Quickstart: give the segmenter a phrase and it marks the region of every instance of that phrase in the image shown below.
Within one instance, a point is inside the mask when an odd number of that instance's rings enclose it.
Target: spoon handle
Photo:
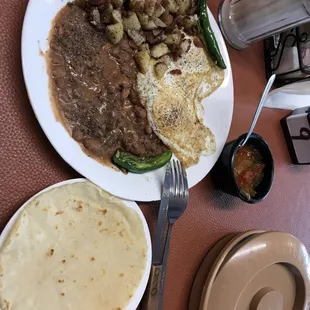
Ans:
[[[251,126],[245,139],[241,142],[240,147],[245,145],[247,141],[251,135],[255,126],[261,111],[264,103],[269,92],[273,84],[276,77],[276,76],[274,73],[269,79],[264,91],[262,95],[258,106],[253,119]]]

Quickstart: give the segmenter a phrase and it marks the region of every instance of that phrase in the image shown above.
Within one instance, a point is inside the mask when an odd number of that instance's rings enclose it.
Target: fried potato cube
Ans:
[[[144,41],[145,43],[145,36],[137,31],[135,30],[129,30],[131,29],[127,30],[127,32],[130,38],[134,41],[137,46],[140,46]]]
[[[137,15],[141,25],[142,25],[142,27],[147,25],[149,21],[149,16],[145,13],[141,13],[137,12]]]
[[[120,10],[113,10],[112,13],[112,19],[113,23],[122,23],[122,19],[121,12]]]
[[[164,55],[170,52],[169,51],[169,50],[166,44],[162,43],[155,45],[151,48],[151,56],[155,58],[159,58]]]
[[[129,12],[127,17],[123,17],[123,22],[124,30],[126,31],[130,29],[131,30],[139,30],[141,29],[141,25],[138,18],[136,13],[134,12]]]
[[[179,9],[179,7],[178,3],[174,0],[167,0],[167,8],[169,12],[173,13],[177,13]]]
[[[155,12],[155,8],[157,1],[158,0],[145,0],[145,11],[149,16],[153,16],[154,12]]]
[[[157,28],[157,27],[153,20],[149,20],[147,24],[142,27],[144,30],[153,30]]]
[[[162,78],[165,74],[168,69],[167,65],[164,63],[160,62],[156,64],[154,68],[156,76],[159,78]]]
[[[112,3],[113,8],[117,9],[121,8],[123,4],[123,0],[110,0],[111,5]]]
[[[148,43],[144,43],[140,45],[139,48],[140,51],[147,51],[148,53],[149,54],[150,54],[150,50],[149,45]]]
[[[105,7],[106,8],[102,11],[101,12],[101,21],[106,24],[111,22],[113,7],[110,3]]]
[[[181,34],[177,32],[176,33],[168,34],[166,39],[165,39],[164,43],[168,45],[176,44],[180,44],[181,40]]]
[[[116,23],[118,24],[112,24],[107,26],[106,29],[106,33],[108,38],[111,43],[116,44],[120,42],[123,37],[124,30],[123,29],[123,25],[120,23]]]
[[[176,0],[177,3],[179,7],[179,9],[178,13],[181,15],[186,15],[186,14],[189,10],[191,6],[191,0]]]
[[[152,32],[155,37],[161,34],[163,31],[162,29],[155,29],[153,30],[152,31]]]
[[[154,17],[160,17],[165,11],[165,9],[161,4],[157,3],[155,6]]]
[[[186,29],[188,29],[193,27],[197,25],[197,16],[185,16],[182,18],[181,25]]]
[[[144,50],[137,52],[134,56],[134,58],[138,67],[139,71],[142,73],[146,73],[148,70],[150,66],[150,57],[149,53],[145,50]]]
[[[172,24],[173,22],[173,16],[169,14],[169,12],[167,9],[160,17],[161,20],[168,26]]]
[[[182,51],[182,53],[186,53],[190,50],[191,44],[191,40],[189,39],[185,39],[181,42],[180,47]]]
[[[166,55],[163,56],[158,59],[159,62],[162,63],[166,64],[167,65],[171,62],[171,58],[170,56],[166,54]]]
[[[154,18],[153,20],[156,26],[161,27],[159,28],[164,28],[168,26],[162,21],[162,20],[158,18]]]
[[[130,8],[131,9],[136,12],[142,12],[140,13],[144,12],[145,2],[147,0],[130,0],[129,6]]]

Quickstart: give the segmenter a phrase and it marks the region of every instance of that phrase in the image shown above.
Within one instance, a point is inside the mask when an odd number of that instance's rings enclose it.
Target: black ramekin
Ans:
[[[268,194],[272,186],[274,175],[274,161],[269,147],[265,140],[260,136],[254,133],[250,137],[246,144],[252,145],[261,154],[265,165],[264,170],[264,176],[262,180],[255,190],[256,194],[254,197],[248,198],[240,191],[234,176],[234,163],[235,155],[241,143],[245,138],[247,134],[244,134],[235,140],[227,143],[224,148],[217,162],[211,172],[211,176],[216,186],[223,190],[225,192],[238,197],[248,203],[257,203],[264,199]]]

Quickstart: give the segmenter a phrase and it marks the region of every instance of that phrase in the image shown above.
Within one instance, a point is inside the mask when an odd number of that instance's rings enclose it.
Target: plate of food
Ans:
[[[41,126],[51,143],[64,160],[85,177],[115,196],[138,201],[160,200],[165,165],[174,155],[186,166],[190,188],[196,184],[208,174],[218,158],[226,141],[230,127],[233,109],[233,84],[230,62],[225,44],[215,20],[203,0],[199,3],[189,0],[79,0],[71,1],[61,0],[30,0],[25,16],[22,37],[22,62],[25,81],[31,104]]]
[[[78,310],[91,309],[104,309],[135,310],[141,300],[147,284],[151,265],[151,242],[149,230],[145,218],[136,203],[122,200],[108,193],[85,179],[75,179],[56,184],[35,195],[20,208],[11,219],[0,236],[0,309],[32,310],[37,309],[53,310],[58,309]]]

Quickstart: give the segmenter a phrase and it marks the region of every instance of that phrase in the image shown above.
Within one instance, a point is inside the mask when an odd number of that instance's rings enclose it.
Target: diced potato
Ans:
[[[175,44],[179,44],[181,41],[181,34],[177,32],[177,33],[168,34],[167,37],[164,42],[165,43],[169,45]]]
[[[162,78],[165,74],[168,69],[167,65],[164,63],[160,62],[156,64],[154,68],[155,72],[155,74],[156,74],[158,78]]]
[[[190,8],[191,6],[191,0],[176,0],[177,3],[179,7],[179,9],[178,13],[181,15],[186,15],[186,14]]]
[[[149,16],[145,13],[139,13],[138,11],[137,15],[141,25],[142,25],[142,27],[148,24],[149,20]]]
[[[124,31],[123,29],[123,25],[120,23],[116,23],[118,24],[112,24],[107,26],[106,29],[106,33],[108,38],[111,43],[116,44],[122,40]]]
[[[157,0],[145,0],[145,5],[144,9],[146,13],[150,16],[154,16],[153,15],[155,11],[155,7]]]
[[[171,59],[169,55],[165,55],[163,56],[158,59],[159,61],[159,62],[163,63],[167,65],[171,62]]]
[[[181,42],[180,47],[182,51],[182,53],[187,53],[189,51],[191,44],[191,40],[189,39],[185,39]]]
[[[169,51],[169,50],[166,44],[162,43],[155,45],[151,48],[151,56],[155,58],[159,58],[164,55],[170,52]]]
[[[149,20],[149,22],[145,25],[143,27],[144,30],[152,30],[157,28],[157,27],[153,20]]]
[[[167,37],[168,36],[164,33],[161,33],[161,34],[155,37],[155,43],[160,43],[164,42]]]
[[[147,51],[148,53],[149,54],[150,54],[150,50],[149,45],[148,43],[144,43],[140,45],[139,48],[140,51]]]
[[[153,39],[154,43],[152,44],[156,44],[164,42],[167,37],[167,35],[162,31],[158,32],[160,33],[156,32],[156,35],[154,35],[154,41]],[[153,32],[157,30],[156,28],[154,31],[153,29]]]
[[[90,12],[90,23],[96,27],[99,28],[102,26],[103,27],[102,23],[101,22],[100,12],[99,11],[97,7],[94,7]]]
[[[162,29],[155,29],[153,30],[152,31],[153,35],[156,36],[160,35],[163,31]]]
[[[130,0],[129,6],[130,8],[131,9],[136,12],[144,12],[145,2],[147,0]]]
[[[178,3],[174,0],[168,0],[168,4],[167,8],[169,12],[173,13],[177,13],[179,9],[179,7]]]
[[[156,37],[154,35],[152,31],[145,31],[146,41],[148,43],[151,45],[157,44],[156,43]]]
[[[113,6],[109,3],[105,8],[102,12],[101,10],[101,21],[106,24],[111,22],[112,16]]]
[[[169,11],[165,11],[160,17],[160,18],[165,24],[169,26],[170,25],[172,24],[173,20],[173,16],[169,14]]]
[[[123,17],[123,22],[124,30],[126,31],[130,29],[131,30],[139,30],[141,29],[141,25],[135,12],[129,12],[127,17]]]
[[[130,38],[135,42],[137,46],[140,46],[144,41],[145,43],[145,36],[137,31],[136,30],[132,30],[128,29],[127,32]]]
[[[161,27],[159,28],[164,28],[168,26],[163,22],[163,21],[158,18],[154,18],[153,20],[156,26]]]
[[[110,0],[111,5],[112,3],[113,8],[117,9],[121,8],[123,4],[123,0]]]
[[[150,66],[150,57],[149,53],[145,50],[142,50],[142,51],[137,52],[134,57],[137,65],[141,73],[146,73],[148,70]]]
[[[196,26],[197,22],[197,17],[196,15],[194,16],[184,16],[182,19],[181,24],[185,29],[189,29],[190,28]]]
[[[155,6],[154,17],[160,17],[165,11],[165,9],[161,4],[157,3]]]
[[[122,19],[121,12],[120,10],[113,10],[112,13],[112,19],[113,23],[122,23]]]
[[[157,30],[159,29],[155,29],[151,31],[146,31],[145,34],[147,43],[150,43],[148,44],[153,45],[164,42],[165,38],[166,40],[167,35],[161,30],[158,32]],[[155,33],[156,35],[153,34]]]

